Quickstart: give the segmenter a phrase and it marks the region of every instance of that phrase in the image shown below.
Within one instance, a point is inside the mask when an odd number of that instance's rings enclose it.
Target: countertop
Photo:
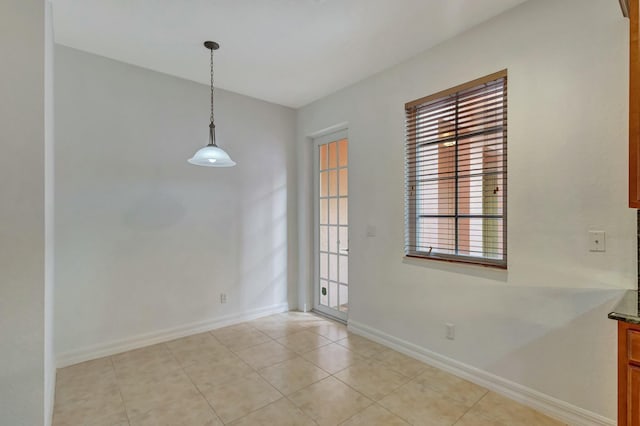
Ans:
[[[639,290],[628,290],[614,308],[613,311],[608,314],[608,318],[620,321],[636,324],[640,324]]]

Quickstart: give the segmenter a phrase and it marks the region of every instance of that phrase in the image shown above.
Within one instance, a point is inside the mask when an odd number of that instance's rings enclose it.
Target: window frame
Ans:
[[[502,269],[507,269],[507,160],[508,94],[508,77],[507,68],[497,72],[409,102],[405,104],[406,131],[405,142],[405,257],[465,264],[469,264]],[[428,103],[443,101],[447,98],[501,79],[504,81],[503,108],[504,120],[503,131],[502,176],[503,180],[502,203],[502,244],[503,250],[501,259],[460,254],[434,253],[418,250],[417,244],[419,228],[418,223],[417,205],[420,197],[414,193],[418,184],[416,163],[418,144],[410,139],[411,132],[415,130],[418,117],[415,113],[418,107]],[[459,223],[456,219],[454,227],[456,252],[458,248],[458,241]],[[460,215],[456,208],[454,215],[458,219],[462,216],[473,217],[484,216],[486,215]],[[457,186],[459,174],[456,163],[455,177]],[[458,128],[453,128],[456,135],[453,140],[458,141]],[[456,207],[460,200],[457,188],[456,190]],[[447,215],[434,215],[439,216],[445,217]],[[456,152],[456,162],[458,157]]]

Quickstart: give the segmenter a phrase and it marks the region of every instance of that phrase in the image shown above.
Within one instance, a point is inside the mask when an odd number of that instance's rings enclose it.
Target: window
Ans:
[[[506,192],[507,110],[507,72],[506,70],[406,104],[406,142],[405,149],[406,185],[405,189],[406,225],[405,255],[409,256],[506,267]]]

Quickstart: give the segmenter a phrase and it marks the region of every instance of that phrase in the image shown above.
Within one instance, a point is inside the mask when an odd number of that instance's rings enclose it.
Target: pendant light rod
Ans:
[[[220,45],[216,42],[212,41],[205,41],[204,46],[210,50],[210,100],[211,106],[209,132],[209,144],[198,150],[193,157],[188,160],[189,163],[200,166],[213,167],[234,167],[236,164],[224,150],[217,146],[216,142],[214,116],[214,80],[213,57],[213,51],[219,49]]]
[[[210,50],[210,112],[210,132],[209,145],[216,146],[215,134],[214,113],[214,79],[213,56],[213,51],[219,49],[220,45],[216,42],[212,41],[205,41],[204,44],[205,47]]]

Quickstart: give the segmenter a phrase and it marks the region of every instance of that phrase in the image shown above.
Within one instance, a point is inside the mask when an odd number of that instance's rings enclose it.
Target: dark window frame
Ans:
[[[507,269],[507,121],[507,69],[489,75],[410,102],[405,104],[406,123],[405,158],[405,257],[474,264]],[[461,127],[458,121],[459,95],[476,90],[481,90],[484,86],[495,85],[502,84],[502,104],[496,104],[502,115],[501,123],[494,128],[484,129],[478,133],[497,133],[502,135],[501,170],[494,173],[501,178],[501,203],[502,214],[461,214],[459,208],[461,197],[459,191],[459,181],[461,174],[458,169],[459,165],[459,142],[461,138],[469,138],[471,133],[459,134]],[[431,215],[418,214],[420,195],[418,186],[426,180],[417,178],[418,163],[421,158],[419,151],[420,146],[432,143],[447,143],[448,139],[455,150],[453,179],[455,180],[455,205],[454,214],[446,215],[440,213]],[[473,256],[459,253],[460,219],[479,218],[483,219],[483,230],[485,225],[485,219],[501,221],[502,225],[497,235],[501,235],[501,257],[491,256]],[[454,222],[455,244],[455,254],[432,251],[418,245],[419,218],[431,217],[436,218],[452,218]],[[435,142],[420,142],[419,131],[417,122],[420,117],[419,109],[426,106],[431,107],[438,104],[451,105],[453,97],[455,108],[455,122],[452,126],[452,135],[442,138],[439,133]],[[488,176],[492,173],[485,171],[483,162],[482,176]],[[442,177],[436,176],[433,180],[443,181]],[[470,196],[465,200],[471,200]]]

